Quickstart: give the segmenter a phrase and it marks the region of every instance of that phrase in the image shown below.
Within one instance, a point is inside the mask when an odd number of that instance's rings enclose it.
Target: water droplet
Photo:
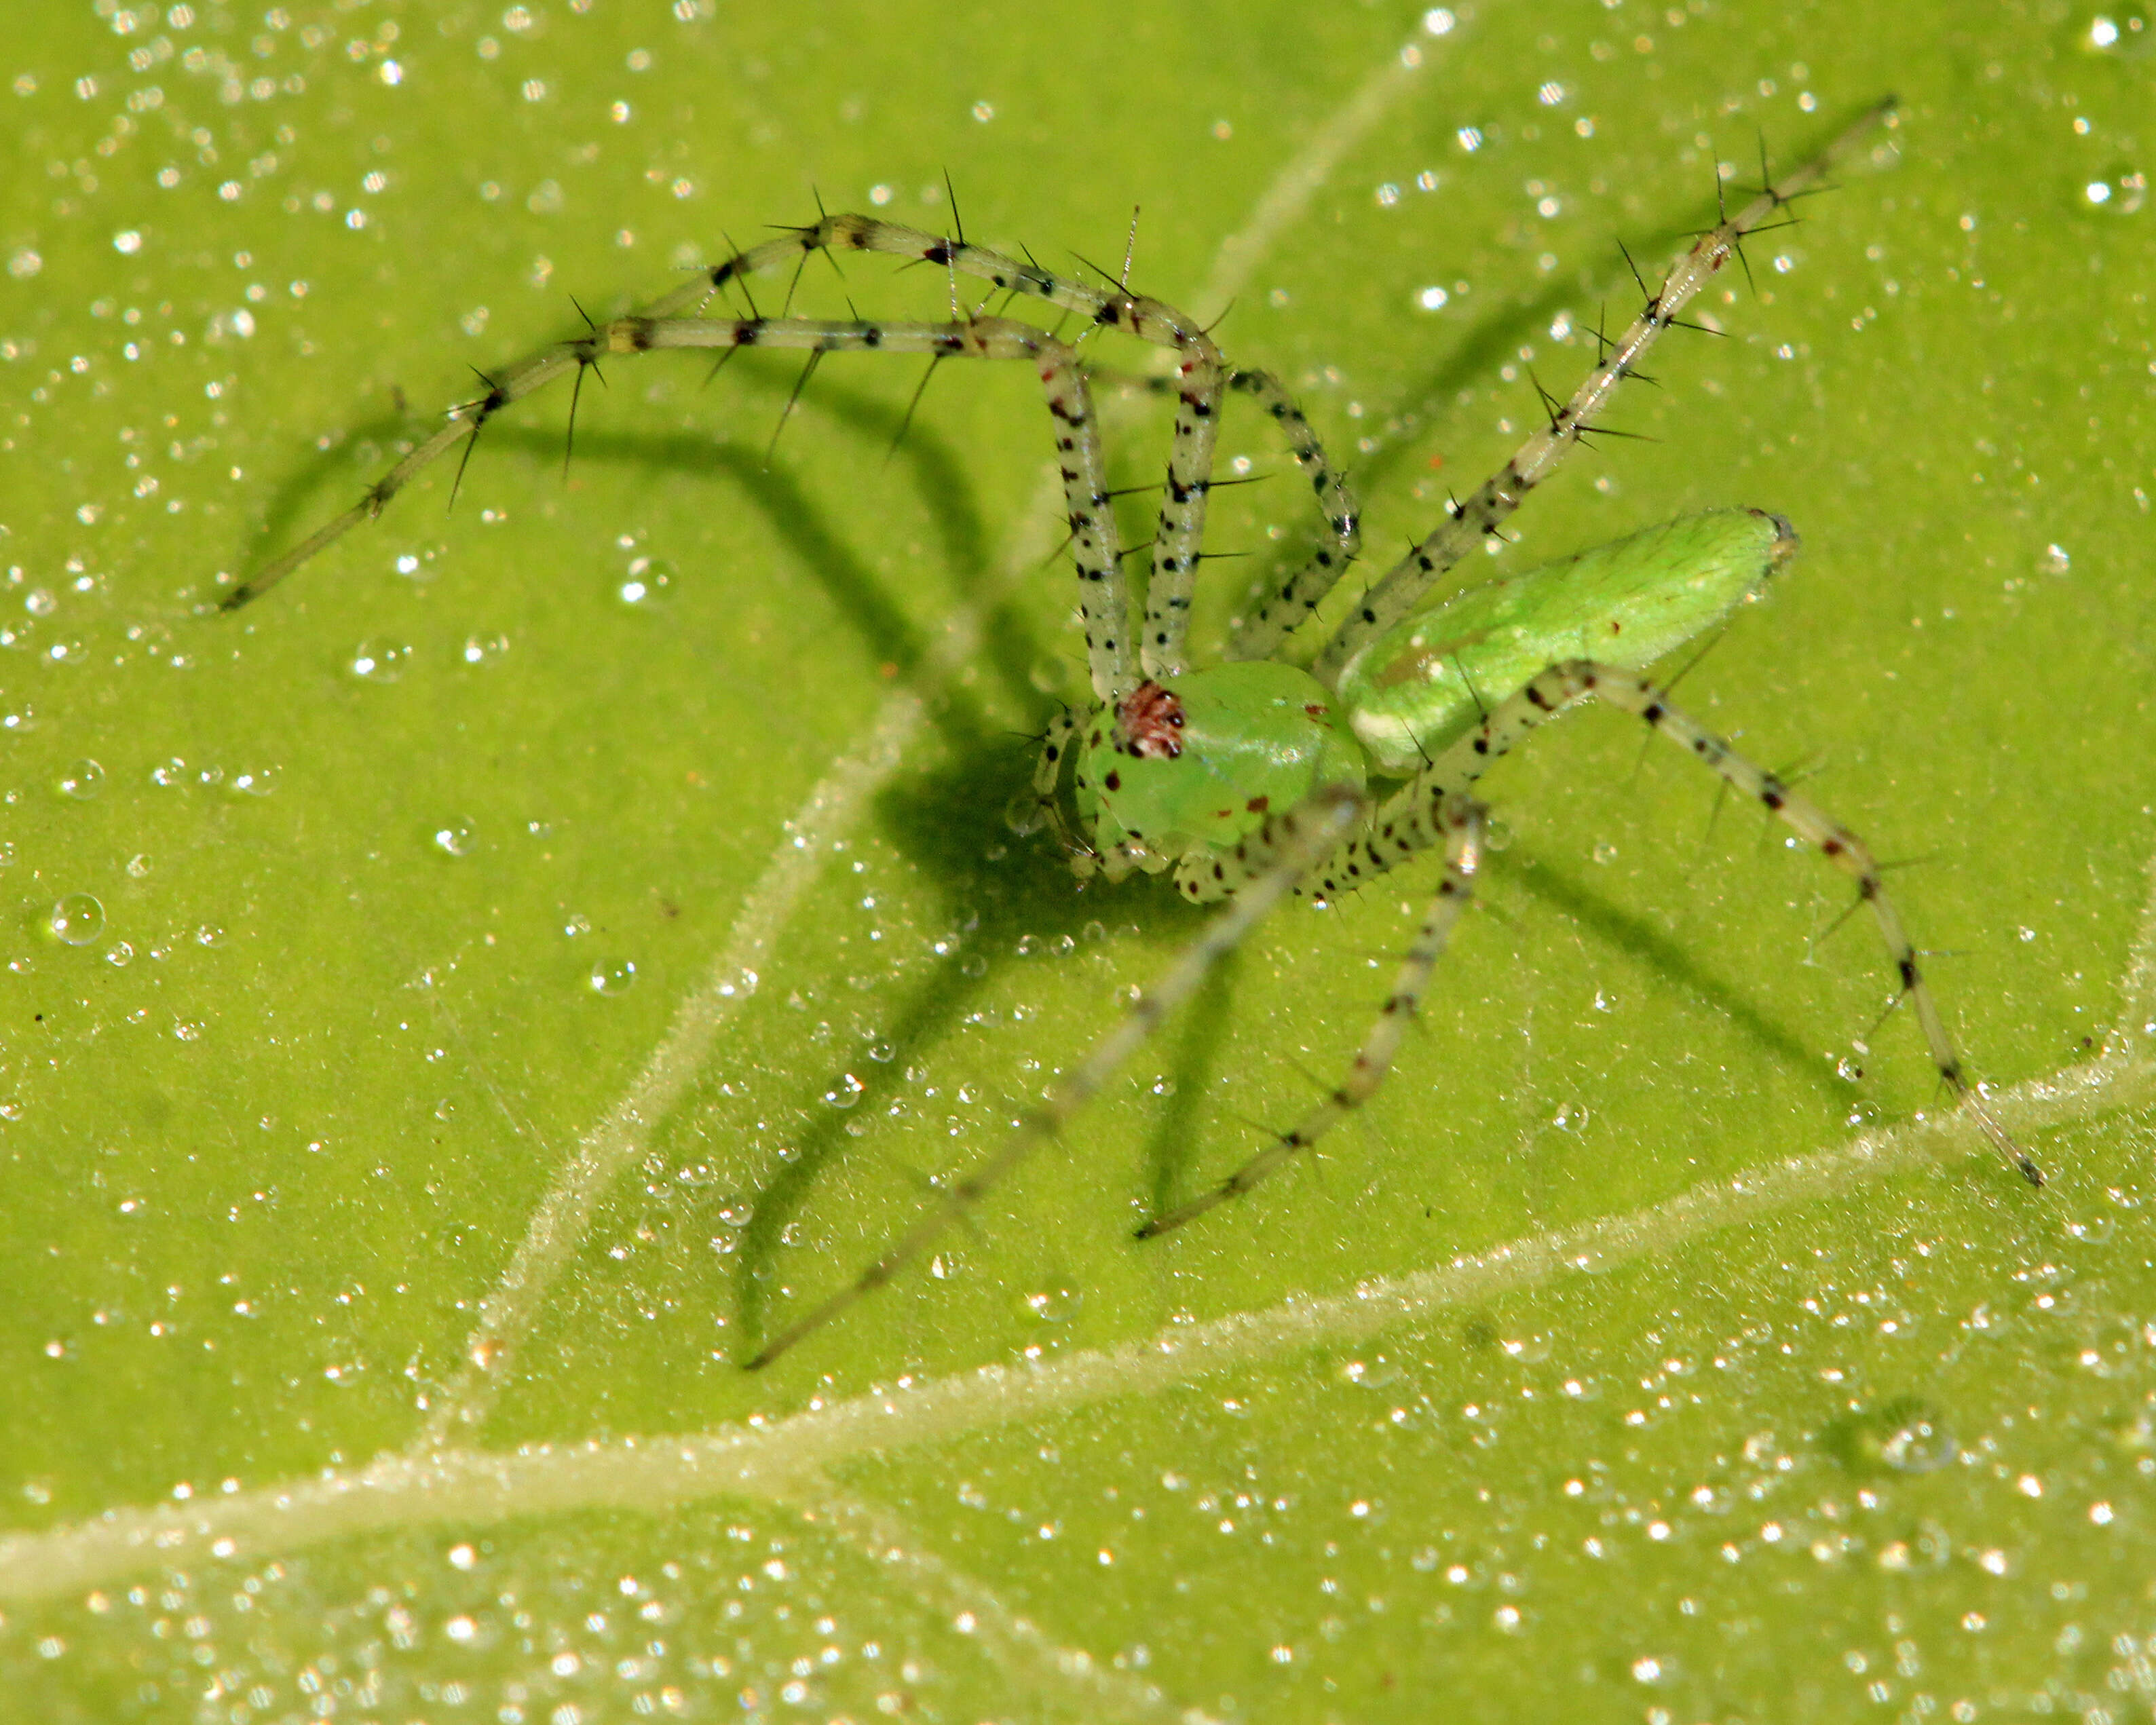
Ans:
[[[2082,182],[2080,199],[2083,208],[2110,216],[2128,216],[2138,213],[2148,202],[2148,176],[2145,170],[2132,164],[2115,163]]]
[[[657,610],[667,596],[676,572],[667,560],[640,556],[631,560],[626,575],[617,588],[617,597],[624,605],[641,611]]]
[[[126,873],[132,879],[141,879],[146,877],[151,871],[152,865],[149,858],[145,854],[138,854],[130,858],[125,867]]]
[[[588,986],[594,993],[613,998],[625,993],[634,983],[638,973],[634,962],[626,959],[613,959],[594,963],[588,973]]]
[[[383,641],[372,640],[361,643],[346,656],[345,669],[351,675],[365,681],[386,685],[398,681],[413,655],[409,644]]]
[[[236,796],[256,798],[267,797],[274,792],[280,769],[271,764],[239,769],[234,773],[227,783],[228,790]]]
[[[1604,841],[1598,841],[1593,848],[1592,857],[1594,863],[1605,865],[1614,860],[1619,854],[1618,848],[1614,844]]]
[[[105,911],[99,900],[87,893],[73,893],[62,897],[52,906],[46,920],[49,933],[61,943],[73,947],[82,947],[97,939],[105,927]]]
[[[851,1073],[842,1075],[840,1081],[831,1090],[825,1092],[823,1100],[832,1106],[843,1109],[853,1107],[865,1091],[865,1086]]]
[[[506,634],[497,633],[490,634],[474,634],[467,637],[461,648],[461,658],[467,665],[481,665],[497,661],[509,650],[510,642]]]
[[[1013,833],[1020,836],[1029,836],[1046,824],[1047,807],[1037,794],[1029,789],[1021,789],[1009,797],[1004,809],[1004,823]]]
[[[130,943],[123,941],[116,942],[105,952],[105,957],[107,963],[116,968],[123,968],[131,963],[135,952]]]
[[[458,816],[439,826],[431,834],[431,844],[440,854],[453,858],[462,858],[471,855],[477,847],[478,837],[475,824],[469,817]]]
[[[1857,1415],[1830,1430],[1827,1441],[1846,1465],[1859,1471],[1885,1471],[1913,1474],[1935,1471],[1951,1465],[1960,1453],[1938,1410],[1919,1398],[1906,1397],[1894,1399],[1869,1413]]]
[[[2108,4],[2092,18],[2082,39],[2092,51],[2112,58],[2138,59],[2156,51],[2156,19],[2152,19],[2149,9],[2141,3]]]
[[[74,800],[90,800],[100,794],[105,775],[101,765],[93,759],[83,758],[64,768],[56,782],[56,788],[61,795]]]
[[[1077,1291],[1060,1281],[1024,1295],[1023,1304],[1024,1310],[1038,1321],[1049,1323],[1065,1323],[1077,1314],[1082,1302],[1082,1296]]]

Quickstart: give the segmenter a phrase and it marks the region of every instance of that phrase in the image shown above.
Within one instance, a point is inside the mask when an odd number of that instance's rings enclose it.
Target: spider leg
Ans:
[[[488,377],[488,394],[451,410],[446,424],[391,467],[352,508],[264,567],[224,597],[223,608],[234,609],[259,595],[361,522],[375,516],[424,468],[480,429],[495,413],[572,372],[580,374],[602,357],[677,350],[721,350],[722,357],[750,347],[808,352],[811,368],[827,352],[878,351],[1032,362],[1054,418],[1095,691],[1104,701],[1114,701],[1138,681],[1113,511],[1106,495],[1106,462],[1083,370],[1071,348],[1032,324],[986,317],[947,324],[755,317],[658,316],[645,313],[612,320],[579,338],[549,347]],[[789,414],[808,375],[806,369],[787,407]]]
[[[986,280],[996,289],[1039,300],[1086,318],[1091,327],[1116,330],[1178,353],[1178,403],[1139,649],[1139,669],[1147,676],[1171,676],[1183,669],[1189,605],[1204,528],[1225,372],[1218,347],[1188,314],[1150,296],[1132,293],[1111,278],[1100,286],[967,242],[859,214],[828,215],[736,256],[701,275],[653,307],[654,316],[666,316],[700,307],[711,295],[746,275],[795,264],[810,251],[866,251],[891,255]]]
[[[1741,257],[1742,241],[1811,187],[1892,115],[1897,104],[1891,99],[1872,107],[1835,138],[1820,156],[1766,189],[1704,234],[1676,262],[1638,315],[1575,391],[1482,486],[1374,586],[1338,629],[1311,668],[1320,681],[1332,687],[1355,653],[1409,614],[1437,581],[1499,527],[1558,465],[1663,331],[1680,321],[1676,315],[1732,257]]]
[[[1252,396],[1278,427],[1325,513],[1331,543],[1321,543],[1303,568],[1261,593],[1250,613],[1238,624],[1226,655],[1230,660],[1269,658],[1330,592],[1361,550],[1359,511],[1344,473],[1333,468],[1313,429],[1277,377],[1262,370],[1239,369],[1229,376],[1230,388]]]
[[[1856,884],[1859,902],[1869,906],[1898,984],[1897,997],[1912,1007],[1941,1081],[1996,1151],[2033,1185],[2043,1184],[2042,1171],[1992,1117],[1965,1068],[1920,964],[1920,955],[1884,886],[1882,869],[1860,837],[1777,776],[1758,767],[1667,702],[1666,691],[1636,672],[1580,659],[1551,666],[1496,707],[1482,725],[1444,753],[1379,809],[1370,827],[1313,873],[1305,891],[1326,897],[1357,886],[1436,840],[1448,803],[1541,725],[1589,695],[1632,715],[1717,776],[1731,790],[1763,807]]]
[[[1184,950],[1154,986],[1132,999],[1121,1021],[1012,1132],[998,1151],[949,1186],[934,1205],[856,1279],[779,1332],[745,1363],[750,1370],[763,1368],[896,1276],[955,1223],[969,1215],[998,1183],[1045,1144],[1053,1142],[1170,1014],[1195,993],[1209,974],[1292,889],[1297,880],[1364,814],[1367,804],[1358,793],[1337,788],[1319,792],[1306,803],[1266,824],[1274,860]]]
[[[1481,804],[1465,796],[1447,796],[1435,814],[1434,824],[1443,836],[1445,856],[1442,876],[1429,902],[1416,937],[1402,958],[1390,992],[1342,1079],[1303,1118],[1205,1194],[1148,1222],[1136,1231],[1142,1240],[1167,1232],[1246,1192],[1321,1140],[1376,1092],[1389,1073],[1397,1050],[1461,912],[1469,901],[1483,842],[1486,813]]]
[[[1906,1000],[1916,1015],[1941,1081],[2001,1156],[2033,1185],[2043,1184],[2042,1171],[1990,1115],[1977,1087],[1971,1082],[1919,964],[1919,953],[1884,887],[1881,868],[1867,845],[1825,810],[1734,752],[1727,743],[1666,703],[1662,690],[1637,673],[1578,660],[1553,666],[1507,705],[1519,708],[1514,718],[1522,736],[1555,709],[1589,694],[1633,715],[1727,783],[1740,795],[1755,800],[1856,884],[1859,900],[1870,906],[1898,983],[1897,1000]],[[1502,709],[1491,721],[1493,731],[1506,721]]]
[[[1278,429],[1290,454],[1316,494],[1332,543],[1319,547],[1308,566],[1275,598],[1269,589],[1256,615],[1241,624],[1226,656],[1231,659],[1265,658],[1332,586],[1361,550],[1360,511],[1344,473],[1332,465],[1317,434],[1278,377],[1262,369],[1233,367],[1225,375],[1229,391],[1252,396]],[[1137,377],[1095,367],[1088,371],[1096,384],[1108,381],[1119,388],[1160,396],[1179,390],[1179,380],[1156,376]],[[1209,480],[1207,492],[1246,480]]]
[[[1086,848],[1075,841],[1063,817],[1059,794],[1064,762],[1071,740],[1082,727],[1083,721],[1074,710],[1065,708],[1051,719],[1042,738],[1029,793],[1020,793],[1014,799],[1006,821],[1014,832],[1024,836],[1046,828],[1052,832],[1060,849],[1068,855]]]

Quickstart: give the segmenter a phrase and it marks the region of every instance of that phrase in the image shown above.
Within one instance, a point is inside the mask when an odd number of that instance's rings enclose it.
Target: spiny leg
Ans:
[[[1080,848],[1072,839],[1061,810],[1060,787],[1064,762],[1071,739],[1082,728],[1083,721],[1075,710],[1065,707],[1050,720],[1041,740],[1029,791],[1016,793],[1007,814],[1007,824],[1019,835],[1029,835],[1046,827],[1067,855]]]
[[[1178,675],[1188,668],[1185,651],[1192,597],[1200,556],[1224,381],[1220,357],[1209,340],[1203,352],[1187,348],[1181,356],[1171,448],[1147,595],[1140,661],[1147,676],[1155,679]]]
[[[1189,600],[1201,547],[1224,375],[1219,351],[1189,315],[1148,295],[1131,293],[1119,283],[1099,286],[965,242],[860,214],[829,214],[731,258],[660,303],[662,313],[701,305],[720,290],[751,275],[796,266],[812,252],[862,251],[905,258],[987,281],[997,289],[1038,300],[1084,316],[1093,328],[1116,330],[1178,353],[1177,409],[1139,649],[1145,675],[1169,676],[1183,670]]]
[[[1308,1150],[1377,1091],[1389,1074],[1406,1029],[1471,892],[1483,841],[1485,812],[1481,804],[1466,797],[1449,797],[1436,812],[1435,824],[1443,835],[1445,855],[1442,877],[1430,901],[1417,935],[1400,963],[1391,990],[1343,1079],[1296,1125],[1208,1193],[1146,1224],[1137,1231],[1141,1239],[1164,1233],[1250,1190],[1301,1152]]]
[[[1967,1075],[1900,916],[1887,894],[1877,861],[1858,836],[1776,777],[1747,760],[1668,702],[1664,691],[1637,672],[1573,660],[1550,667],[1496,708],[1483,726],[1450,749],[1381,808],[1370,827],[1314,874],[1311,892],[1325,896],[1351,889],[1426,845],[1437,813],[1533,730],[1589,694],[1640,718],[1722,778],[1732,789],[1769,810],[1856,884],[1860,901],[1869,905],[1900,985],[1897,1000],[1907,999],[1914,1011],[1939,1077],[1997,1151],[2034,1185],[2044,1183],[2040,1168],[1994,1119]]]
[[[362,521],[376,516],[416,475],[465,439],[475,439],[492,416],[573,370],[578,373],[607,356],[666,351],[765,347],[808,351],[814,358],[829,352],[875,351],[1032,362],[1054,418],[1093,683],[1101,699],[1113,700],[1137,681],[1114,515],[1106,491],[1105,459],[1083,370],[1070,347],[1033,324],[989,318],[940,324],[799,319],[663,317],[637,314],[600,325],[584,337],[547,347],[491,377],[486,396],[450,410],[446,424],[393,465],[352,508],[269,564],[223,598],[223,608],[234,609],[258,596]]]
[[[1359,793],[1337,788],[1320,792],[1303,805],[1267,823],[1274,839],[1276,860],[1192,942],[1154,986],[1132,1000],[1118,1025],[1014,1128],[1000,1149],[950,1187],[930,1210],[852,1283],[781,1332],[747,1363],[748,1370],[762,1368],[890,1280],[976,1206],[1003,1178],[1063,1129],[1176,1008],[1196,992],[1208,974],[1291,890],[1304,872],[1331,850],[1367,810]]]
[[[1279,380],[1268,372],[1238,369],[1229,376],[1230,389],[1252,394],[1281,427],[1292,453],[1318,497],[1334,542],[1317,547],[1304,567],[1260,593],[1251,612],[1239,623],[1225,656],[1231,660],[1271,658],[1284,640],[1327,595],[1359,553],[1361,546],[1359,511],[1344,472],[1332,469],[1313,429]]]
[[[1314,605],[1360,553],[1360,510],[1344,471],[1333,466],[1318,436],[1278,377],[1263,369],[1231,367],[1225,377],[1229,392],[1252,396],[1279,429],[1290,454],[1317,499],[1331,543],[1318,547],[1306,568],[1291,578],[1294,591],[1301,592],[1316,583],[1309,604]],[[1266,609],[1262,601],[1258,615],[1240,625],[1225,657],[1232,660],[1265,658],[1291,624],[1284,624],[1275,636],[1252,632]],[[1096,386],[1107,382],[1120,389],[1159,396],[1178,390],[1179,380],[1158,377],[1137,377],[1089,366],[1089,376]],[[1209,481],[1209,491],[1224,482]]]
[[[1738,252],[1743,239],[1810,188],[1895,110],[1891,97],[1873,107],[1835,139],[1820,156],[1760,193],[1738,212],[1709,230],[1676,263],[1645,307],[1566,403],[1552,409],[1546,426],[1532,434],[1505,465],[1371,589],[1329,641],[1311,668],[1320,681],[1332,687],[1355,653],[1410,612],[1434,584],[1516,511],[1527,494],[1548,477],[1584,434],[1593,432],[1595,416],[1684,307]]]

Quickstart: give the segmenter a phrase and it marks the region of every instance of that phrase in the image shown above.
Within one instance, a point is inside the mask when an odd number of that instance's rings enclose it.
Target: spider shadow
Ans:
[[[781,1238],[850,1147],[848,1123],[915,1096],[899,1076],[946,1045],[1014,963],[1039,965],[1045,984],[1060,952],[1082,952],[1102,908],[1094,891],[1080,889],[1044,843],[1014,839],[1003,823],[1005,802],[1030,783],[1032,748],[1008,738],[988,741],[877,798],[874,817],[883,836],[941,888],[956,938],[878,1029],[879,1059],[865,1070],[839,1060],[819,1079],[792,1086],[808,1126],[790,1140],[788,1158],[754,1196],[733,1257],[736,1331],[744,1358],[762,1341]],[[1116,915],[1167,946],[1198,925],[1179,898],[1155,881],[1121,889]],[[1210,1033],[1184,1036],[1176,1070],[1176,1093],[1202,1091],[1187,1076],[1194,1060],[1203,1062]],[[818,1102],[843,1085],[854,1092],[844,1112]],[[961,1167],[979,1159],[975,1146],[960,1158]],[[921,1180],[950,1169],[914,1170]],[[1155,1140],[1171,1129],[1172,1110]]]
[[[892,600],[887,586],[832,525],[834,518],[767,444],[696,432],[613,432],[586,425],[577,431],[572,465],[624,465],[652,474],[728,480],[829,595],[857,633],[870,665],[895,666],[897,680],[920,686],[929,634]],[[1034,629],[1026,593],[1015,590],[990,598],[998,583],[977,491],[949,440],[873,393],[822,381],[798,411],[830,419],[869,449],[907,469],[938,540],[935,566],[947,572],[957,597],[979,610],[982,634],[980,654],[1015,701],[1045,718],[1047,706],[1029,678],[1046,650]],[[386,467],[413,427],[411,415],[393,412],[367,418],[276,487],[249,552],[285,542],[320,510],[320,499],[350,478],[351,443],[379,445]],[[560,459],[566,447],[562,429],[490,421],[472,459],[511,454],[548,463]],[[932,716],[955,745],[969,743],[984,732],[977,702],[952,687],[923,687]],[[732,379],[738,392],[768,400],[791,397],[793,378],[764,356],[748,354]]]
[[[1709,969],[1676,937],[1591,888],[1584,879],[1531,850],[1517,845],[1486,858],[1492,880],[1571,921],[1609,949],[1625,956],[1695,1004],[1732,1025],[1763,1057],[1780,1065],[1820,1096],[1832,1118],[1847,1094],[1822,1070],[1816,1050],[1787,1025],[1768,1016],[1747,988]]]

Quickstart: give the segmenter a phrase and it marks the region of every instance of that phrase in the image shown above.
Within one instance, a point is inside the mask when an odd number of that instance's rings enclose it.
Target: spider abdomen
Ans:
[[[1758,510],[1720,510],[1677,518],[1571,557],[1469,588],[1409,617],[1379,636],[1342,669],[1339,701],[1380,773],[1410,774],[1480,723],[1486,713],[1553,665],[1577,659],[1640,670],[1719,624],[1795,554],[1798,536],[1787,520]]]

